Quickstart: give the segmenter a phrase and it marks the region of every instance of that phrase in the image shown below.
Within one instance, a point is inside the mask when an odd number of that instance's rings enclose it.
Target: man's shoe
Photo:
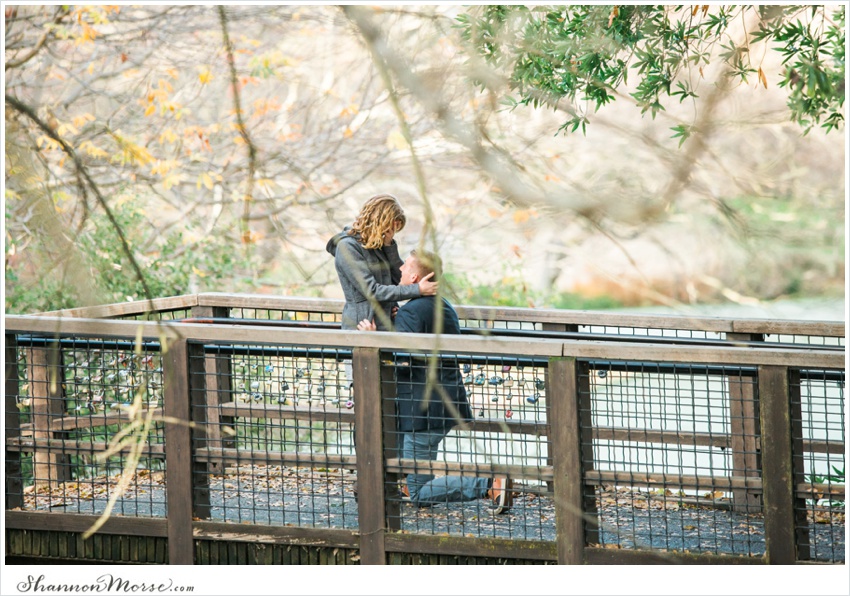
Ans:
[[[493,480],[491,487],[487,494],[488,497],[491,501],[491,507],[496,515],[506,512],[511,508],[513,497],[513,491],[512,493],[513,484],[512,480],[506,476],[496,476]]]

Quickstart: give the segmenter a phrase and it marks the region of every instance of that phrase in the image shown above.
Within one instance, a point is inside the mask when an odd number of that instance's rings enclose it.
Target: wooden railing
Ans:
[[[682,331],[678,339],[685,339],[684,332],[727,336],[728,341],[749,341],[768,336],[828,339],[827,345],[836,346],[843,342],[846,332],[844,323],[832,321],[799,321],[744,318],[699,317],[680,315],[644,315],[599,311],[582,311],[457,305],[456,309],[460,319],[494,331],[506,323],[529,324],[543,331],[578,332],[579,328],[585,328],[587,334],[599,335],[606,330],[621,330],[620,335],[635,336],[634,330],[664,332]],[[41,313],[45,316],[104,319],[142,317],[147,314],[157,315],[176,314],[178,318],[193,317],[229,317],[232,311],[250,310],[254,313],[276,314],[287,313],[308,315],[315,314],[332,321],[342,312],[343,300],[243,294],[202,293],[167,298],[71,309]],[[663,336],[669,338],[678,336],[671,333]],[[252,318],[261,319],[270,317],[257,316]]]
[[[285,326],[131,321],[77,318],[83,315],[111,318],[134,317],[152,309],[177,313],[176,319],[225,318],[235,309],[296,313],[316,313],[329,320],[342,309],[336,301],[203,294],[155,301],[141,309],[134,303],[63,312],[60,316],[6,317],[6,465],[7,528],[85,531],[94,519],[91,515],[27,511],[20,454],[34,453],[35,476],[63,482],[71,479],[66,455],[81,450],[80,441],[70,442],[64,433],[88,426],[106,426],[127,420],[127,412],[66,416],[61,401],[67,397],[52,380],[63,366],[58,338],[95,338],[99,341],[143,342],[161,357],[164,378],[162,406],[152,413],[165,415],[163,443],[147,445],[145,455],[166,460],[167,519],[112,517],[100,532],[167,538],[169,563],[195,563],[200,542],[223,539],[358,549],[361,564],[381,564],[402,553],[501,557],[574,563],[710,562],[717,555],[597,548],[596,509],[588,488],[608,484],[668,489],[729,491],[734,505],[764,514],[765,556],[742,558],[749,562],[788,563],[808,559],[804,500],[813,493],[843,501],[844,483],[807,481],[801,462],[802,452],[844,454],[844,441],[806,439],[800,427],[800,378],[819,370],[844,385],[844,348],[820,341],[815,345],[772,345],[759,341],[767,334],[843,339],[844,324],[649,317],[525,309],[457,308],[461,318],[491,327],[493,335],[440,336],[392,334],[353,334],[335,330]],[[396,442],[389,402],[368,397],[393,394],[392,376],[386,360],[392,353],[422,351],[492,362],[520,356],[535,362],[546,374],[546,408],[544,420],[474,419],[469,432],[528,434],[545,438],[549,455],[544,465],[527,466],[517,463],[433,462],[424,466],[438,473],[503,474],[546,485],[555,507],[554,541],[431,536],[397,532],[398,502],[388,495],[386,478],[423,469],[423,463],[399,458],[391,447]],[[330,466],[358,471],[358,530],[299,527],[274,527],[209,521],[209,491],[196,479],[234,462],[255,461],[288,465]],[[673,372],[703,367],[727,379],[731,422],[727,433],[701,433],[672,428],[645,430],[596,424],[592,419],[590,371],[623,369],[648,364]],[[331,411],[287,404],[264,404],[261,409],[234,399],[218,399],[233,394],[229,360],[212,358],[207,348],[235,345],[337,350],[353,359],[355,409]],[[251,419],[352,422],[357,430],[356,456],[239,449],[213,442],[224,420]],[[594,462],[593,442],[609,440],[733,449],[732,469],[725,475],[638,473],[599,468]],[[723,333],[722,341],[690,345],[674,336],[640,343],[585,331],[579,340],[575,335],[582,326]],[[20,422],[18,397],[22,380],[9,364],[18,361],[19,347],[31,338],[39,338],[42,346],[29,352],[31,416],[29,422]],[[494,322],[533,323],[546,337],[499,337]],[[89,442],[84,449],[101,451],[106,443]]]

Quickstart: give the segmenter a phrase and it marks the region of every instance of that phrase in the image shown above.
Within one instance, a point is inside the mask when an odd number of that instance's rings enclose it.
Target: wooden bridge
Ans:
[[[460,337],[339,331],[342,302],[267,296],[201,294],[27,316],[6,316],[5,437],[6,562],[75,562],[177,564],[613,563],[844,563],[844,427],[845,327],[843,323],[648,316],[595,312],[457,306],[464,333]],[[401,459],[395,422],[395,374],[402,366],[426,366],[428,360],[461,368],[475,417],[448,436],[436,461]],[[484,500],[417,508],[398,492],[405,475],[414,471],[482,477],[508,473],[515,481],[513,507],[504,515],[492,515]]]

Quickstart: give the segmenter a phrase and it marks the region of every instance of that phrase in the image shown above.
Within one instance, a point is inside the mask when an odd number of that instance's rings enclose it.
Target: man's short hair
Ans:
[[[430,279],[436,282],[442,273],[442,262],[439,256],[427,250],[411,250],[410,254],[416,259],[419,264],[421,277],[424,277],[430,273],[434,272],[434,276]]]

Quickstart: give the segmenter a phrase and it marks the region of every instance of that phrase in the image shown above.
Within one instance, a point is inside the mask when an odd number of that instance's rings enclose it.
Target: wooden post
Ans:
[[[203,345],[193,343],[187,345],[188,371],[188,384],[191,413],[191,420],[194,425],[191,434],[192,440],[191,453],[198,448],[206,446],[209,438],[207,432],[212,428],[219,430],[218,426],[209,424],[209,416],[217,420],[218,408],[206,400],[209,394],[206,390],[207,366]],[[209,477],[214,468],[222,468],[215,462],[198,462],[192,457],[193,515],[202,519],[209,518],[211,509],[209,485]]]
[[[388,457],[401,457],[399,450],[399,441],[395,400],[396,396],[396,384],[394,367],[386,363],[381,363],[381,408],[383,423],[383,448]],[[398,474],[386,474],[386,485],[389,489],[391,498],[386,501],[386,528],[391,531],[397,531],[401,529],[400,501],[396,496],[396,487],[403,476]]]
[[[352,361],[355,399],[355,420],[358,487],[358,504],[360,535],[360,561],[362,565],[386,565],[385,536],[385,503],[382,431],[380,351],[376,348],[354,348]]]
[[[790,368],[788,375],[790,406],[790,415],[792,446],[792,464],[793,478],[792,483],[794,487],[805,482],[805,465],[803,439],[803,427],[801,377],[799,370]],[[797,497],[795,490],[793,502],[795,516],[795,529],[798,560],[811,560],[811,540],[808,516],[805,499]]]
[[[17,339],[14,334],[5,334],[5,373],[4,392],[5,436],[6,441],[16,439],[21,436],[20,427],[20,413],[17,407],[17,402],[20,390],[20,384],[18,368],[19,364],[18,360]],[[23,487],[20,451],[13,451],[5,449],[5,505],[7,509],[15,509],[23,506]]]
[[[755,390],[755,380],[748,376],[729,374],[727,378],[730,400],[730,431],[732,458],[732,476],[758,478],[760,466],[760,453],[758,438],[760,433],[759,424],[758,402]],[[733,507],[735,511],[747,513],[758,513],[762,511],[761,497],[750,489],[744,488],[733,489]],[[764,334],[728,333],[726,335],[728,341],[764,341]]]
[[[794,513],[793,507],[794,501],[792,462],[792,442],[791,431],[788,368],[781,366],[760,366],[758,373],[758,389],[761,415],[762,443],[770,445],[770,449],[766,449],[762,452],[765,527],[766,561],[770,564],[794,564],[796,560]]]
[[[545,331],[568,332],[578,332],[578,325],[574,324],[565,324],[545,322],[541,324],[541,330]],[[546,390],[544,405],[545,405],[545,413],[547,424],[551,419],[550,402],[549,398],[550,394],[550,387],[549,378],[550,370],[547,368],[544,372],[544,383]],[[553,466],[553,461],[551,437],[550,434],[547,438],[547,457],[546,466]],[[546,481],[547,489],[550,493],[554,492],[554,481]]]
[[[207,355],[205,362],[206,410],[206,433],[204,437],[196,437],[204,442],[204,447],[219,448],[235,448],[235,439],[231,436],[222,434],[221,427],[226,426],[234,427],[234,417],[221,417],[219,408],[219,404],[233,401],[232,380],[232,356],[228,354],[214,354]],[[191,311],[193,318],[225,318],[229,317],[230,312],[228,307],[194,306]],[[224,474],[224,462],[209,462],[209,472],[215,474]]]
[[[577,362],[577,371],[579,438],[581,453],[581,467],[586,472],[595,469],[595,460],[593,446],[592,394],[590,380],[590,368],[587,362]],[[586,539],[588,543],[596,544],[600,543],[596,489],[595,485],[591,490],[588,485],[583,485],[583,508],[585,519],[585,527]]]
[[[191,431],[188,425],[190,418],[190,391],[187,340],[180,339],[171,344],[163,354],[164,380],[164,413],[167,418],[174,420],[165,423],[166,476],[167,506],[168,510],[167,525],[169,564],[178,565],[194,565],[192,522],[193,506],[191,439]]]
[[[547,398],[549,402],[550,452],[553,456],[555,516],[558,564],[584,564],[585,530],[583,503],[583,478],[581,464],[581,446],[579,420],[577,367],[575,358],[550,358],[548,367],[549,381]]]
[[[48,348],[32,348],[28,350],[30,408],[33,428],[33,436],[34,440],[45,439],[63,438],[68,434],[64,432],[53,432],[51,428],[53,421],[63,417],[66,410],[64,384],[64,368],[61,348],[57,342],[52,342]],[[33,456],[33,469],[34,483],[36,487],[47,485],[51,488],[70,479],[70,456],[35,450]]]

